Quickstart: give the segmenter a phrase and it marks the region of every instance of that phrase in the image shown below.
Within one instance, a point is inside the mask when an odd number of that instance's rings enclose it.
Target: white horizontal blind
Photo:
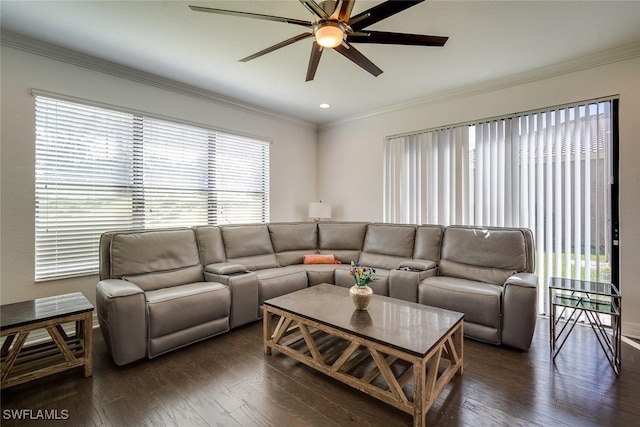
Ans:
[[[239,222],[268,222],[269,202],[269,144],[263,141],[136,114],[126,113],[36,95],[36,263],[35,280],[43,280],[96,273],[98,264],[98,243],[100,234],[107,230],[185,226]]]
[[[551,276],[611,282],[611,200],[610,185],[612,181],[612,101],[595,101],[586,103],[529,113],[476,124],[455,126],[449,129],[429,131],[385,139],[384,220],[392,222],[454,224],[523,227],[533,230],[536,244],[536,270],[539,280],[539,310],[544,313],[546,306],[546,284]]]
[[[36,97],[36,145],[35,162],[36,198],[35,202],[36,280],[75,275],[96,270],[98,262],[97,241],[102,230],[131,228],[133,224],[133,171],[130,166],[133,162],[133,119],[131,115],[40,97]]]
[[[207,223],[208,199],[208,130],[152,118],[144,117],[138,124],[134,138],[141,138],[141,156],[136,156],[133,168],[135,177],[140,180],[136,186],[141,192],[134,200],[134,219],[144,228],[153,228],[191,225]]]
[[[269,145],[256,140],[250,141],[245,137],[229,134],[218,133],[216,143],[210,157],[210,163],[211,184],[216,196],[211,202],[210,222],[220,224],[258,222],[267,222],[269,217]]]

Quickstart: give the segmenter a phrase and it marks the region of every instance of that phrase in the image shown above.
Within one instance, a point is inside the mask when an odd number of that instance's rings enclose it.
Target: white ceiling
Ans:
[[[239,59],[303,32],[305,28],[282,23],[195,12],[188,8],[189,4],[309,20],[313,17],[298,0],[176,1],[16,1],[0,0],[2,29],[157,75],[315,123],[321,124],[453,91],[490,83],[603,53],[611,49],[636,45],[640,40],[640,1],[426,1],[370,27],[376,30],[450,36],[445,47],[393,46],[361,44],[355,46],[385,72],[375,78],[334,51],[324,51],[314,81],[304,82],[312,40],[306,39],[249,62],[240,64]],[[357,0],[352,16],[381,2],[371,0]],[[331,104],[331,109],[321,110],[317,105],[325,102]]]

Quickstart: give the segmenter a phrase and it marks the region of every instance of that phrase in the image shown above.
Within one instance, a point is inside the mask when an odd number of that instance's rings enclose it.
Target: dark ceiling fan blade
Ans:
[[[384,44],[407,45],[430,46],[442,47],[447,41],[449,37],[441,36],[437,36],[399,33],[389,32],[365,31],[364,33],[352,34],[347,34],[347,41],[351,43],[369,43]]]
[[[345,48],[344,44],[338,46],[333,49],[352,61],[376,77],[382,73],[383,71],[352,46],[348,44]]]
[[[318,17],[318,18],[323,19],[329,19],[329,16],[327,12],[317,3],[313,0],[299,0],[310,12]]]
[[[315,75],[322,53],[324,49],[314,41],[312,45],[312,48],[308,66],[306,78],[306,82],[314,79]]]
[[[301,40],[311,37],[313,37],[313,33],[303,33],[291,38],[272,46],[258,52],[245,58],[239,60],[239,62],[247,62],[259,57],[276,50],[294,43]]]
[[[349,19],[349,24],[354,31],[360,30],[411,7],[423,2],[424,0],[389,0],[371,8]]]
[[[189,7],[194,11],[234,16],[241,17],[250,18],[280,22],[291,24],[300,25],[309,28],[313,28],[313,23],[309,21],[305,21],[301,20],[282,17],[244,12],[210,8],[190,5]]]

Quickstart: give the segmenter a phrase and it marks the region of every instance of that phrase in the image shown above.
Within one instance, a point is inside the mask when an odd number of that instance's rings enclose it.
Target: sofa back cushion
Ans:
[[[505,275],[510,275],[516,272],[533,272],[533,241],[526,236],[531,232],[526,229],[483,227],[450,226],[445,229],[442,246],[442,259],[440,263],[439,275],[454,271],[456,276],[473,280],[477,280],[478,275],[490,283],[496,283],[502,273],[495,271],[493,269],[503,270]],[[471,267],[477,267],[492,270],[491,272],[486,270],[476,271]],[[447,263],[443,261],[449,261],[456,264]]]
[[[324,254],[333,254],[337,260],[347,264],[351,261],[358,261],[363,245],[368,223],[364,222],[320,222],[318,225],[318,252]]]
[[[178,270],[188,267],[197,266],[201,274],[201,267],[194,229],[173,229],[171,230],[153,230],[134,232],[113,233],[110,237],[110,264],[111,270],[110,277],[119,279],[125,276],[132,276],[144,274]]]
[[[375,224],[370,224],[367,228],[362,252],[358,261],[363,265],[387,269],[394,269],[398,267],[401,262],[411,258],[414,250],[416,226],[410,225]]]
[[[440,260],[442,241],[445,228],[440,225],[422,225],[417,227],[416,232],[415,244],[413,258],[417,259],[430,260],[436,262]]]
[[[302,264],[304,255],[314,254],[317,250],[317,227],[315,223],[305,222],[297,223],[274,223],[268,225],[273,248],[276,254],[276,258],[280,266],[285,266],[293,264]]]
[[[181,268],[175,270],[134,275],[127,275],[122,278],[135,284],[145,291],[149,291],[176,286],[200,282],[204,281],[201,264],[193,266]]]
[[[257,224],[255,225],[229,225],[221,226],[221,231],[227,258],[227,261],[237,263],[246,266],[248,270],[256,270],[268,268],[278,267],[278,265],[272,245],[267,224]]]
[[[198,226],[193,228],[195,231],[202,265],[207,265],[217,263],[226,262],[226,257],[225,250],[220,227],[216,226]]]
[[[116,232],[106,232],[101,234],[99,242],[99,281],[111,278],[111,241],[113,236]]]
[[[363,248],[363,252],[409,258],[413,255],[415,240],[416,226],[412,225],[377,224],[368,225]]]
[[[517,272],[516,270],[512,270],[497,268],[476,266],[443,259],[441,260],[438,269],[438,276],[444,276],[460,278],[498,285],[502,286],[509,277]]]

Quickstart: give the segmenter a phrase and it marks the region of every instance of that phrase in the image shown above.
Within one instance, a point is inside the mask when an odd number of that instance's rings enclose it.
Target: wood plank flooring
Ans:
[[[412,420],[410,416],[310,369],[276,352],[269,357],[262,354],[262,324],[258,322],[151,360],[144,360],[122,367],[115,366],[109,356],[99,330],[94,330],[94,376],[84,379],[81,368],[2,390],[0,422],[3,426],[225,426],[411,426]],[[592,331],[587,327],[577,327],[553,365],[550,361],[548,320],[540,318],[532,347],[527,353],[465,339],[465,375],[456,377],[438,399],[426,417],[429,426],[636,426],[640,423],[640,351],[623,343],[621,375],[617,378],[604,356]],[[67,418],[62,420],[12,420],[17,413],[33,418],[42,417]]]

